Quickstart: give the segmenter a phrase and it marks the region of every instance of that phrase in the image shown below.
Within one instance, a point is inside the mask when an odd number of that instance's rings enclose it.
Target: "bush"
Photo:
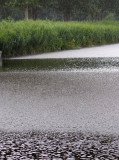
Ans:
[[[31,21],[16,21],[18,22],[10,21],[2,21],[0,24],[0,48],[3,52],[3,57],[7,57],[24,55],[29,54],[54,51],[83,47],[89,46],[106,44],[119,42],[119,22],[115,21],[111,22],[112,21],[96,22],[64,22],[42,21],[35,21],[29,20]]]

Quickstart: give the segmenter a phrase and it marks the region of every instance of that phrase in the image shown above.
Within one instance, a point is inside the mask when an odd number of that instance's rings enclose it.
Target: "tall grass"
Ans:
[[[31,21],[26,21],[10,22],[2,21],[0,24],[0,48],[3,52],[3,56],[6,57],[16,56],[30,54],[37,53],[54,51],[61,50],[76,48],[84,47],[89,46],[106,44],[115,43],[119,42],[119,22],[115,21],[115,22],[108,21],[102,22],[64,22],[42,21],[35,21],[29,20]]]

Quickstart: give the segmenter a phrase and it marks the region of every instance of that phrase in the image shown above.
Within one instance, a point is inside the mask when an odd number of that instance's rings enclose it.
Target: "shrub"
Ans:
[[[38,53],[69,49],[89,46],[106,44],[115,43],[119,42],[119,22],[115,21],[91,22],[65,22],[43,21],[35,21],[29,20],[31,21],[16,21],[18,22],[10,21],[2,21],[0,24],[0,48],[3,52],[3,56],[5,57],[18,56],[28,54]]]

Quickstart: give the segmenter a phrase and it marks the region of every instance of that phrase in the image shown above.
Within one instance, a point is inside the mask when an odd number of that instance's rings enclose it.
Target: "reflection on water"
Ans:
[[[19,59],[13,60],[15,59],[7,60],[3,60],[3,71],[20,70],[25,70],[23,71],[32,70],[36,70],[34,71],[43,70],[67,70],[68,71],[72,70],[87,69],[91,69],[108,68],[118,68],[119,66],[119,58],[76,58],[78,59],[74,58],[76,59],[26,59]]]
[[[3,71],[7,72],[0,72],[0,130],[8,130],[6,131],[16,130],[20,131],[27,130],[50,130],[65,131],[69,130],[99,132],[103,133],[107,132],[114,133],[119,133],[119,123],[118,125],[119,117],[119,71],[115,72],[83,72],[83,70],[80,72],[74,72],[72,68],[84,69],[102,67],[107,67],[109,68],[118,67],[119,59],[114,58],[106,59],[101,58],[101,59],[87,59],[55,60],[45,60],[47,61],[39,60],[24,60],[20,61],[14,60],[3,60]],[[31,69],[32,71],[25,72],[18,70],[18,72],[11,72],[14,70],[20,69],[23,70]],[[67,69],[63,72],[57,69]],[[68,68],[71,72],[66,72]],[[58,71],[49,71],[49,69],[54,70]],[[41,72],[42,69],[46,71]]]

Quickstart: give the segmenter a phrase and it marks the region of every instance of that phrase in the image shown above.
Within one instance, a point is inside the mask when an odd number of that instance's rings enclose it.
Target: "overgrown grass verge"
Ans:
[[[26,21],[10,22],[2,21],[0,24],[0,48],[3,52],[3,57],[9,57],[37,53],[55,51],[69,49],[83,47],[97,45],[107,44],[114,43],[118,43],[119,41],[119,22],[115,21],[116,22],[107,21],[109,22],[64,22],[42,21],[35,21],[29,20],[31,21]]]

